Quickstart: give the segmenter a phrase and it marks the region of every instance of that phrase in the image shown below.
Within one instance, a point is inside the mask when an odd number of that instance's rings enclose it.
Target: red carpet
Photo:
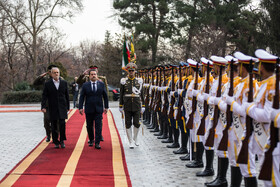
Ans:
[[[65,141],[66,149],[55,149],[53,143],[46,143],[44,140],[28,155],[9,173],[0,182],[0,186],[131,186],[131,183],[127,169],[122,145],[111,112],[103,116],[103,128],[102,133],[105,140],[99,144],[103,147],[99,151],[93,147],[89,147],[87,141],[88,141],[85,123],[85,117],[80,115],[77,110],[73,110],[69,115],[70,117],[66,124],[66,133],[67,141]]]

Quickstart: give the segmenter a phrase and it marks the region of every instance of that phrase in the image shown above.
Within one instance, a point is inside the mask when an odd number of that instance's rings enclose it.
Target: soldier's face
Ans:
[[[91,71],[89,75],[90,80],[92,81],[96,81],[97,79],[97,72],[95,71]]]
[[[131,69],[128,71],[129,76],[135,76],[135,71]]]

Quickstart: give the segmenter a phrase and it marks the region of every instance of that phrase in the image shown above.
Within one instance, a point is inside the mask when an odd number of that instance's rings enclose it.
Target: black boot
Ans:
[[[206,166],[204,170],[205,171],[198,172],[197,171],[196,176],[212,176],[214,175],[213,164],[214,154],[214,150],[206,150]]]
[[[181,146],[179,150],[173,151],[174,154],[184,154],[188,153],[187,146],[187,137],[188,137],[186,133],[183,131],[181,131]]]
[[[195,142],[196,146],[196,154],[195,159],[194,161],[187,164],[186,163],[186,167],[191,168],[200,168],[204,167],[202,159],[203,154],[204,150],[204,147],[202,142]]]
[[[231,166],[231,187],[239,187],[241,186],[242,176],[241,172],[239,167],[237,167]]]
[[[163,123],[161,118],[161,114],[159,112],[159,120],[158,118],[159,124],[159,130],[160,128],[159,133],[154,134],[154,136],[162,136],[163,134]]]
[[[244,177],[245,185],[245,187],[257,187],[257,181],[256,177]]]
[[[163,134],[163,135],[156,138],[159,139],[167,139],[168,137],[168,135],[164,133]]]
[[[189,161],[190,159],[190,153],[189,153],[184,156],[178,157],[183,161]],[[194,145],[193,141],[192,143],[191,141],[191,146],[192,156],[192,160],[195,160]]]
[[[173,143],[173,132],[172,128],[168,122],[168,129],[167,127],[168,131],[168,139],[166,140],[160,141],[163,143]]]
[[[219,177],[221,168],[221,161],[218,156],[217,165],[217,174],[216,178],[212,181],[204,183],[205,185],[206,186],[217,181]]]
[[[220,173],[218,173],[218,177],[216,181],[212,183],[207,184],[206,186],[209,187],[226,187],[228,186],[227,182],[226,177],[228,166],[229,163],[228,158],[219,158],[218,156],[218,158],[220,161]]]

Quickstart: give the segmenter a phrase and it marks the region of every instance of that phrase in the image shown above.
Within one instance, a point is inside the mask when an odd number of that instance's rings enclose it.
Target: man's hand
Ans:
[[[40,110],[44,113],[46,113],[46,109],[44,108]]]
[[[83,74],[85,75],[89,75],[88,74],[90,70],[91,69],[86,69],[88,70],[85,70]]]
[[[104,112],[106,115],[108,111],[108,108],[106,109],[105,107]]]
[[[79,112],[82,116],[83,114],[83,109],[79,109]]]

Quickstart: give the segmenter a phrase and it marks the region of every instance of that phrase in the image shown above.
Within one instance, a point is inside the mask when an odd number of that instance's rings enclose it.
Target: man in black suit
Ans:
[[[83,105],[85,100],[85,112],[87,125],[87,129],[89,140],[89,146],[93,146],[94,135],[93,124],[95,121],[95,148],[97,149],[101,149],[100,145],[102,126],[103,112],[106,114],[108,110],[109,106],[108,105],[108,98],[106,90],[104,83],[98,80],[97,71],[93,69],[89,71],[89,77],[90,81],[83,84],[82,89],[80,94],[79,107],[79,111],[82,116],[83,114]],[[104,102],[105,108],[105,110],[103,106],[103,102]]]
[[[65,119],[67,119],[67,113],[69,110],[70,106],[69,99],[69,95],[68,91],[67,82],[61,79],[59,69],[55,67],[51,69],[51,73],[52,79],[49,80],[45,83],[43,92],[42,97],[41,108],[42,112],[46,113],[46,104],[48,101],[49,111],[49,115],[51,123],[53,142],[55,144],[55,148],[59,148],[59,143],[61,146],[61,148],[65,148],[64,140],[66,140],[65,125]],[[59,124],[59,129],[60,141],[58,141],[57,125],[57,121]]]

